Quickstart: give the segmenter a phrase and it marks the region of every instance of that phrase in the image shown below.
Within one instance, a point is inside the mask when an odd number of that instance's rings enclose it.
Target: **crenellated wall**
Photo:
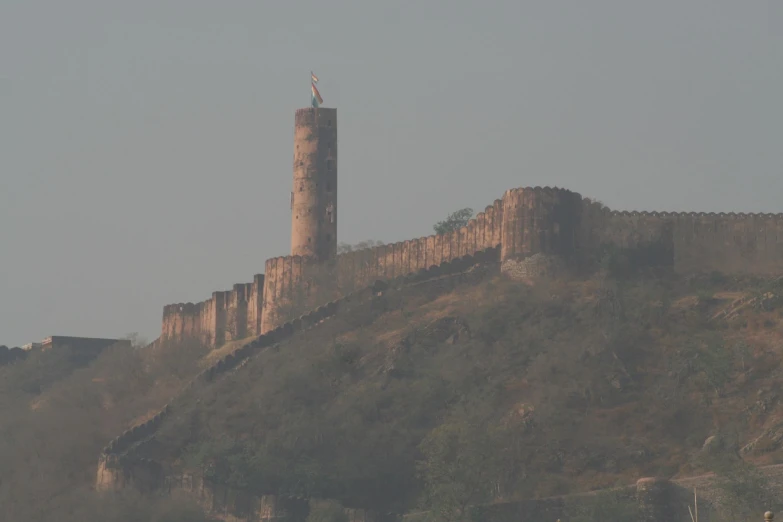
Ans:
[[[268,259],[265,264],[265,271],[262,308],[262,334],[272,330],[301,311],[297,305],[305,300],[309,300],[309,291],[311,284],[303,284],[303,274],[308,266],[316,269],[317,265],[311,259],[300,256],[287,256]],[[322,302],[330,301],[327,299]]]
[[[161,342],[176,342],[189,338],[198,339],[209,345],[216,346],[232,340],[260,334],[262,305],[264,282],[264,275],[257,274],[252,283],[234,284],[232,290],[213,292],[211,299],[197,303],[181,303],[164,306],[161,336]]]
[[[434,235],[347,253],[337,256],[335,266],[340,287],[363,286],[376,279],[388,279],[405,275],[481,251],[499,246],[502,240],[503,201],[497,200],[480,213],[463,228],[443,235]]]
[[[656,213],[623,212],[613,211],[584,198],[579,235],[578,260],[583,263],[599,254],[602,247],[609,245],[622,249],[642,251],[652,265],[673,266],[673,235],[674,223],[666,216]]]
[[[665,216],[673,222],[673,245],[675,269],[680,272],[713,271],[762,275],[778,275],[783,273],[783,214],[706,213],[678,213]]]
[[[499,246],[502,240],[503,201],[497,200],[461,229],[442,235],[434,235],[342,254],[331,262],[317,263],[309,258],[297,256],[277,257],[266,261],[263,297],[262,332],[270,331],[290,318],[321,304],[341,297],[376,280],[386,280],[403,276]]]
[[[289,256],[266,260],[265,275],[256,275],[253,283],[235,285],[232,291],[214,293],[212,299],[199,303],[169,305],[164,310],[162,340],[196,336],[213,345],[270,331],[289,319],[371,283],[406,275],[490,248],[500,247],[500,260],[505,273],[527,279],[558,270],[563,266],[586,266],[597,260],[608,246],[626,250],[650,265],[670,267],[680,273],[717,271],[721,272],[766,275],[783,273],[783,214],[723,214],[613,211],[574,192],[559,188],[535,187],[509,190],[461,229],[442,235],[433,235],[339,255],[329,261],[318,263],[314,257]]]
[[[677,273],[715,272],[761,275],[777,275],[783,273],[783,214],[723,213],[694,213],[613,211],[588,202],[583,205],[582,234],[582,243],[587,249],[609,244],[624,248],[652,247],[647,249],[648,255],[654,256],[657,264],[670,264]]]

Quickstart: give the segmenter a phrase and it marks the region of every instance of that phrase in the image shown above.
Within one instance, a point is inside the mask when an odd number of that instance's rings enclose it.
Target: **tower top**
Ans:
[[[295,114],[295,126],[311,126],[336,127],[336,108],[327,108],[321,107],[317,108],[313,107],[297,108]]]

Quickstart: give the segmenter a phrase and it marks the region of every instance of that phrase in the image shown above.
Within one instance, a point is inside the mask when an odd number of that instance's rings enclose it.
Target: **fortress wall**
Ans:
[[[384,280],[402,276],[471,254],[500,245],[503,207],[501,201],[497,200],[474,218],[462,229],[441,235],[433,235],[339,255],[336,259],[336,268],[341,286],[350,286],[363,287],[378,279]]]
[[[213,299],[215,311],[214,319],[213,341],[215,346],[219,346],[225,343],[226,316],[227,314],[227,294],[231,293],[227,291],[218,291],[213,293]]]
[[[193,498],[203,510],[212,515],[219,515],[222,520],[230,520],[236,522],[254,522],[274,520],[305,520],[309,511],[309,505],[308,500],[267,495],[259,495],[243,490],[235,489],[211,482],[196,474],[184,474],[165,477],[165,486],[168,493],[179,492],[184,492]]]
[[[714,271],[734,274],[777,275],[783,273],[783,214],[687,213],[621,211],[612,211],[585,199],[580,238],[583,254],[594,254],[604,245],[612,245],[626,249],[646,248],[639,254],[645,256],[651,264],[673,266],[677,273],[710,272]]]
[[[261,320],[261,333],[265,333],[273,329],[287,317],[297,311],[301,313],[308,303],[312,282],[302,276],[308,270],[318,270],[314,260],[300,256],[285,256],[270,259],[266,261],[263,282],[262,313]]]
[[[234,284],[232,290],[223,292],[213,292],[211,299],[197,303],[182,303],[166,305],[163,312],[162,329],[160,340],[164,342],[178,342],[188,338],[197,339],[211,346],[218,346],[227,341],[260,334],[264,279],[264,275],[255,275],[253,283]]]
[[[317,263],[313,259],[297,256],[289,256],[270,259],[266,262],[262,310],[262,333],[272,330],[288,318],[345,295],[357,289],[371,285],[375,280],[387,280],[403,276],[499,246],[502,236],[503,216],[503,204],[501,200],[497,200],[459,230],[441,235],[434,235],[342,254],[331,262]]]
[[[666,215],[673,223],[674,269],[681,273],[718,271],[728,273],[764,275],[783,275],[783,214],[705,213],[660,213]]]
[[[203,303],[180,303],[165,306],[163,311],[162,338],[167,339],[177,339],[192,335],[200,335],[201,327],[200,315]]]
[[[503,215],[501,260],[523,259],[538,254],[559,256],[565,259],[571,258],[577,252],[579,241],[578,237],[582,212],[581,195],[564,189],[545,187],[511,189],[503,195]]]
[[[235,284],[231,291],[227,292],[225,305],[226,313],[225,341],[227,342],[245,337],[247,330],[247,297],[245,284]]]
[[[201,320],[201,328],[202,340],[209,345],[213,345],[215,340],[216,322],[216,312],[214,299],[210,299],[202,303]]]
[[[247,336],[256,336],[261,334],[261,315],[263,303],[264,274],[256,274],[252,283],[247,284],[246,290],[247,300],[247,313],[246,317],[247,331]]]
[[[582,205],[582,215],[579,233],[579,262],[598,261],[602,254],[603,249],[610,245],[622,249],[634,250],[647,264],[659,266],[673,266],[673,222],[665,213],[613,211],[601,205],[585,199]]]
[[[165,306],[161,339],[177,339],[188,336],[200,336],[208,344],[219,345],[227,340],[269,332],[285,320],[371,284],[376,280],[387,280],[413,273],[491,248],[500,247],[500,260],[511,269],[532,277],[550,265],[555,271],[560,260],[581,264],[598,261],[609,246],[626,249],[639,261],[658,266],[673,266],[677,272],[715,271],[764,275],[783,273],[783,214],[719,214],[613,211],[563,188],[535,187],[509,190],[460,230],[441,235],[433,235],[339,255],[333,260],[321,263],[310,257],[288,256],[266,260],[265,275],[256,275],[253,282],[235,286],[231,292],[214,292],[212,299],[203,302]]]

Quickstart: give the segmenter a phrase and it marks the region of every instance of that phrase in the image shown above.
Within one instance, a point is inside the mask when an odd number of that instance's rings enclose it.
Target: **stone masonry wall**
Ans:
[[[174,340],[189,336],[197,336],[212,345],[273,330],[288,318],[345,295],[376,280],[386,280],[412,273],[490,248],[501,247],[500,258],[509,273],[533,278],[544,270],[540,262],[532,262],[545,255],[547,268],[562,265],[585,266],[597,260],[607,246],[634,251],[638,259],[652,266],[672,267],[678,273],[707,272],[741,273],[765,276],[783,273],[783,214],[686,213],[613,211],[565,189],[533,187],[509,190],[461,229],[447,234],[428,236],[340,255],[330,261],[318,263],[311,257],[291,256],[273,258],[266,261],[264,275],[256,275],[253,283],[235,286],[231,292],[214,292],[212,299],[199,303],[169,305],[164,310],[161,340]]]
[[[523,259],[536,254],[555,255],[563,259],[571,259],[578,248],[578,233],[581,217],[582,207],[580,195],[564,189],[535,187],[509,190],[503,195],[502,244],[501,260],[505,261],[511,259]]]
[[[645,247],[645,254],[651,258],[651,264],[672,266],[677,273],[717,272],[766,276],[783,273],[783,214],[702,213],[639,212],[613,211],[584,200],[580,232],[581,250],[583,254],[592,253],[602,245],[612,245],[622,248],[634,248]]]
[[[264,279],[263,275],[257,274],[252,283],[235,284],[232,290],[213,292],[212,298],[198,303],[181,303],[164,306],[160,342],[175,342],[190,338],[198,339],[206,344],[216,346],[232,340],[260,334]]]
[[[375,280],[386,280],[414,273],[501,245],[503,206],[501,200],[497,200],[460,230],[441,235],[433,235],[339,255],[332,263],[316,263],[307,258],[299,256],[287,256],[270,259],[266,261],[263,295],[262,333],[271,330],[296,313],[314,307],[363,287]]]
[[[778,275],[783,273],[783,214],[707,213],[679,213],[666,216],[673,224],[673,245],[675,269],[679,272],[704,272],[717,271],[727,273],[739,273],[761,275]]]

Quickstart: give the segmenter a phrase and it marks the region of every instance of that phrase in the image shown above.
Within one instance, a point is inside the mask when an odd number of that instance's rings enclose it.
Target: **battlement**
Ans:
[[[256,273],[252,283],[234,283],[232,290],[213,292],[211,299],[197,303],[179,303],[164,306],[161,341],[175,342],[190,338],[197,339],[209,345],[218,345],[231,340],[259,334],[261,326],[262,295],[264,283],[264,276]]]
[[[655,211],[618,211],[606,209],[605,212],[613,216],[657,217],[670,219],[685,218],[691,219],[698,218],[718,218],[741,219],[753,218],[766,219],[778,219],[783,220],[783,213],[762,213],[708,212],[669,212],[663,211],[659,212]]]
[[[315,125],[328,127],[332,126],[336,127],[336,108],[325,108],[321,107],[317,108],[311,107],[297,109],[295,112],[295,126],[311,126]]]
[[[460,229],[441,235],[431,235],[338,255],[334,259],[321,262],[311,256],[294,255],[271,258],[265,262],[265,275],[255,275],[253,283],[236,284],[231,291],[213,293],[212,299],[199,303],[180,303],[164,307],[163,339],[196,334],[212,344],[241,335],[257,334],[273,330],[289,316],[345,295],[376,280],[387,280],[413,273],[491,248],[500,248],[500,262],[510,263],[535,257],[536,263],[549,258],[572,264],[582,263],[608,244],[623,248],[650,248],[652,262],[683,272],[714,271],[765,275],[783,272],[783,213],[615,211],[585,198],[576,192],[556,187],[522,187],[508,190]],[[237,313],[243,317],[238,326],[234,318]],[[302,109],[303,113],[312,114],[313,109]]]
[[[293,183],[291,194],[291,255],[267,259],[263,275],[256,275],[251,283],[234,284],[232,290],[213,292],[211,299],[198,303],[180,303],[164,307],[161,341],[195,336],[212,345],[247,336],[272,331],[288,319],[346,295],[377,280],[388,280],[436,267],[490,249],[498,249],[502,272],[530,279],[565,268],[593,266],[607,246],[638,251],[637,255],[652,265],[667,267],[679,272],[716,271],[765,275],[783,272],[783,214],[628,211],[615,211],[564,188],[543,186],[511,188],[458,230],[337,255],[337,109],[306,107],[295,111]]]

